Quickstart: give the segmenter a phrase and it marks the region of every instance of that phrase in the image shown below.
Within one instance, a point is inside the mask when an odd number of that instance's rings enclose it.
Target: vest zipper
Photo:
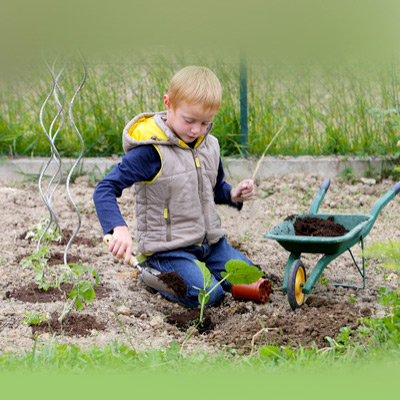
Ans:
[[[205,211],[204,203],[203,198],[203,178],[201,168],[200,159],[199,161],[197,150],[192,149],[193,155],[196,168],[197,175],[198,177],[198,191],[201,207],[201,211],[204,218],[205,236],[204,240],[207,240],[207,233],[209,225],[209,220],[208,215]]]
[[[167,201],[165,205],[164,212],[164,218],[166,221],[166,239],[167,241],[171,241],[171,224],[169,212],[169,202]]]

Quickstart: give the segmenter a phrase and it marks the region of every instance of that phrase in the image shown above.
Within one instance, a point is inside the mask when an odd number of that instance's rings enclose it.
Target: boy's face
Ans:
[[[183,101],[176,107],[172,106],[168,95],[164,95],[164,103],[168,110],[167,117],[167,125],[184,143],[190,143],[194,141],[199,137],[205,134],[209,126],[213,120],[217,110],[205,110],[201,104],[190,105]]]

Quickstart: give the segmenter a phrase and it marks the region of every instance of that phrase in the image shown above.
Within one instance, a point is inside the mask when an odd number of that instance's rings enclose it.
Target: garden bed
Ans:
[[[101,346],[117,340],[132,344],[137,350],[168,347],[174,340],[182,344],[188,332],[183,327],[186,321],[194,320],[197,314],[146,290],[134,269],[115,259],[102,244],[102,233],[92,201],[94,185],[88,177],[79,177],[71,187],[72,196],[81,211],[82,224],[77,237],[72,243],[68,255],[69,262],[79,262],[98,271],[100,281],[95,300],[79,312],[72,312],[61,330],[55,322],[63,309],[68,287],[62,287],[63,291],[52,289],[44,293],[35,287],[33,270],[21,268],[21,260],[35,250],[36,242],[25,238],[27,230],[49,214],[42,201],[36,184],[29,183],[0,187],[0,199],[4,211],[1,218],[3,228],[0,233],[1,254],[0,275],[0,351],[30,350],[37,334],[39,342],[48,340],[55,333],[60,342],[77,344],[84,347],[95,344]],[[283,221],[286,216],[307,213],[313,197],[322,181],[321,177],[289,175],[258,182],[256,199],[245,204],[241,212],[227,206],[218,206],[223,225],[228,231],[228,241],[260,266],[275,289],[266,304],[235,300],[229,292],[218,307],[207,308],[206,317],[210,319],[209,327],[203,334],[196,332],[185,345],[188,351],[194,350],[216,352],[229,348],[241,354],[248,354],[253,346],[268,344],[294,346],[300,344],[310,346],[314,343],[321,347],[328,346],[325,336],[335,337],[343,326],[357,327],[359,317],[382,314],[381,306],[376,302],[379,286],[395,287],[396,282],[387,278],[388,272],[380,269],[373,260],[368,262],[366,289],[362,290],[332,287],[331,282],[359,284],[362,279],[355,269],[350,255],[344,254],[328,266],[301,308],[293,312],[281,289],[288,253],[274,241],[265,239],[263,234]],[[350,185],[339,179],[334,179],[320,208],[320,213],[368,213],[376,200],[392,187],[394,182],[387,180],[373,186]],[[366,246],[373,241],[400,239],[396,215],[400,215],[400,204],[397,198],[385,207],[365,241]],[[55,192],[53,206],[63,231],[71,234],[77,226],[77,216],[66,195],[65,188],[61,187]],[[132,233],[136,227],[131,190],[126,190],[118,202]],[[51,329],[27,327],[21,323],[26,317],[25,312],[48,316],[51,322],[41,322]],[[60,243],[53,242],[50,263],[63,262],[63,254],[69,237],[66,233],[66,239]],[[307,270],[315,265],[317,255],[301,256]],[[81,333],[70,328],[74,323],[85,328]],[[359,258],[361,253],[355,245],[355,255]]]

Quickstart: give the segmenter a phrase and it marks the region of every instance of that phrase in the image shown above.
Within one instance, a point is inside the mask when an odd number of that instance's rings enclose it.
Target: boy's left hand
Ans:
[[[250,179],[248,179],[241,181],[236,187],[236,188],[231,190],[231,198],[233,202],[242,202],[247,200],[251,200],[254,197],[255,193],[254,181]]]

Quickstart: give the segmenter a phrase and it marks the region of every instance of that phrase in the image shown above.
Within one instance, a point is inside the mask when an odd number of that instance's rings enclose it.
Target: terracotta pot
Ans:
[[[238,300],[252,300],[262,302],[268,301],[270,293],[272,292],[271,283],[267,279],[261,278],[254,283],[246,285],[232,285],[232,289],[231,292],[234,298]]]

